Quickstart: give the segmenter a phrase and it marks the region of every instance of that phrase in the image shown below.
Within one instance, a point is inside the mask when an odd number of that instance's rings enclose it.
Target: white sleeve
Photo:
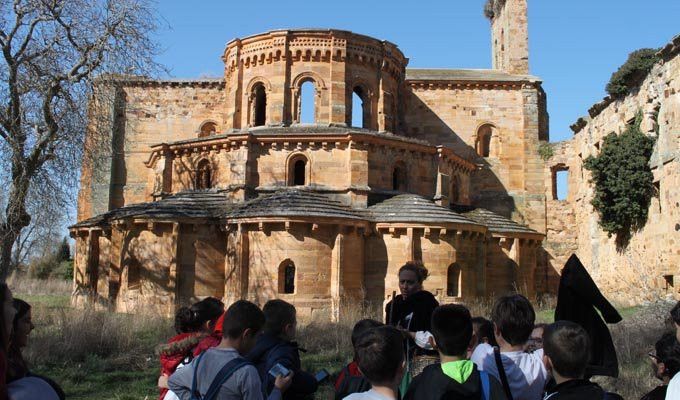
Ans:
[[[680,399],[680,374],[676,374],[670,382],[667,389],[666,396],[666,400],[675,400]]]
[[[431,346],[430,338],[433,338],[433,336],[430,332],[426,331],[417,331],[415,334],[415,339],[414,339],[417,346],[426,350],[431,350],[435,349]]]
[[[476,346],[471,356],[470,360],[476,364],[477,368],[481,371],[486,370],[484,366],[485,359],[487,358],[489,354],[493,354],[493,347],[486,343],[481,343]]]

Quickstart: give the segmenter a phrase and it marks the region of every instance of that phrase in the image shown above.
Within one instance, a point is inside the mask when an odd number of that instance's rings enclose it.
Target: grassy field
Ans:
[[[173,335],[171,319],[147,315],[125,315],[70,308],[70,283],[16,282],[11,285],[16,297],[22,298],[33,305],[33,319],[36,329],[31,335],[30,342],[25,354],[33,372],[49,376],[62,385],[69,399],[157,399],[156,383],[159,366],[154,347]],[[664,323],[671,305],[666,302],[648,306],[620,309],[625,321],[611,327],[621,366],[620,379],[597,379],[600,384],[623,395],[627,399],[636,399],[657,384],[651,376],[646,355],[665,328]],[[325,367],[331,374],[337,373],[351,357],[350,333],[353,322],[365,317],[365,312],[357,309],[353,315],[348,315],[338,324],[316,321],[299,326],[299,343],[308,351],[302,354],[303,368],[313,372]],[[538,305],[537,321],[551,322],[554,304],[549,302]],[[474,315],[488,315],[489,304],[480,303],[469,305]],[[330,384],[326,384],[317,392],[316,399],[331,399],[333,391]]]

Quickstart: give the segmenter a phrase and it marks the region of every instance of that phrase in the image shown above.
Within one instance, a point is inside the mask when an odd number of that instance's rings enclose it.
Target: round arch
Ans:
[[[300,152],[294,152],[289,155],[286,160],[286,186],[307,186],[311,184],[311,163],[310,158],[307,154]]]

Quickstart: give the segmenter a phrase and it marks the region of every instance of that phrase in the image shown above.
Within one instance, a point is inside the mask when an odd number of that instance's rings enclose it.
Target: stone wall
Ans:
[[[680,36],[662,50],[663,61],[655,66],[644,81],[626,97],[619,99],[608,98],[590,109],[590,116],[573,126],[576,132],[573,139],[554,146],[555,154],[546,164],[544,181],[552,183],[553,169],[569,169],[569,191],[566,202],[548,200],[548,235],[545,246],[552,270],[545,272],[553,274],[561,268],[569,255],[574,249],[606,296],[620,304],[638,304],[665,296],[677,297],[680,284],[680,206],[680,171],[679,162],[680,140]],[[590,183],[591,173],[583,168],[583,161],[589,156],[597,154],[605,136],[611,132],[620,133],[640,110],[644,115],[642,130],[652,136],[658,129],[658,137],[651,162],[655,185],[658,189],[658,196],[652,199],[647,222],[641,231],[634,233],[627,247],[621,251],[617,249],[614,237],[609,237],[598,225],[599,216],[591,204],[594,194],[594,186]],[[552,200],[552,184],[546,185],[547,197]]]

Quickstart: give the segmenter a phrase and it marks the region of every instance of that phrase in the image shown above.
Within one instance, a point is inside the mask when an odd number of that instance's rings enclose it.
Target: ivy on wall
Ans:
[[[607,232],[610,237],[615,234],[620,248],[625,247],[632,233],[644,227],[646,222],[650,203],[655,191],[653,183],[653,175],[649,164],[656,138],[648,136],[641,132],[640,127],[642,114],[638,113],[634,123],[630,124],[622,134],[618,135],[611,133],[605,137],[600,153],[596,156],[589,156],[584,163],[585,168],[592,172],[592,178],[591,182],[595,184],[595,195],[591,203],[598,212],[600,217],[599,223],[603,230]]]

